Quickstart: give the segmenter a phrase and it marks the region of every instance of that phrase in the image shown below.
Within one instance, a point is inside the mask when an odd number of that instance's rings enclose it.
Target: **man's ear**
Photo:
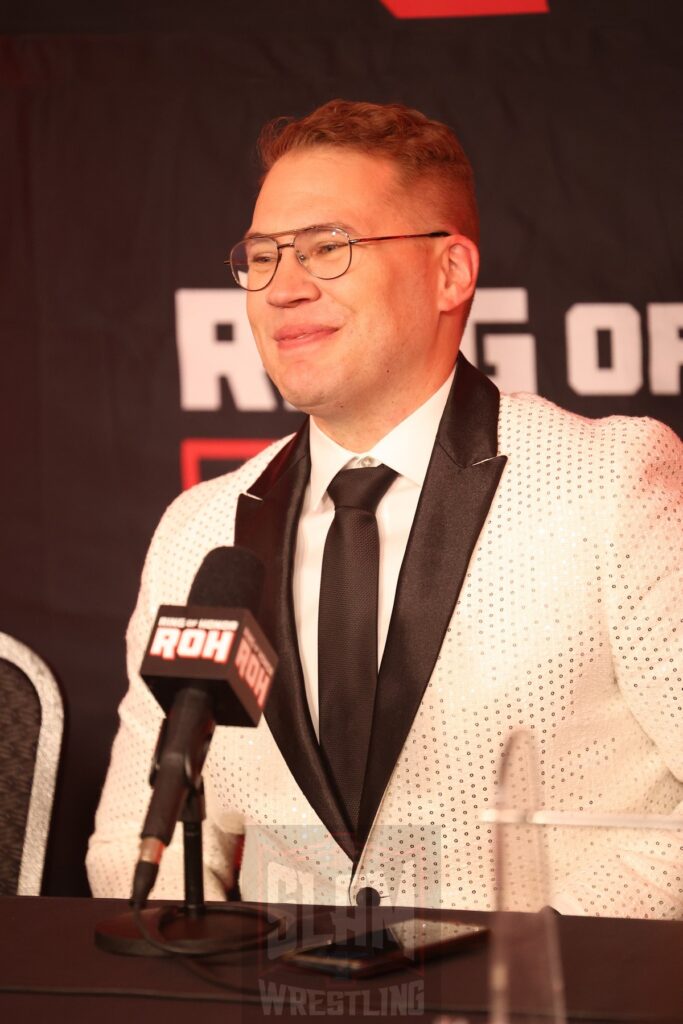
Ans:
[[[439,286],[439,311],[450,312],[468,301],[472,296],[475,290],[479,267],[479,251],[474,242],[462,235],[453,235],[445,240],[446,244],[442,253],[441,272]]]

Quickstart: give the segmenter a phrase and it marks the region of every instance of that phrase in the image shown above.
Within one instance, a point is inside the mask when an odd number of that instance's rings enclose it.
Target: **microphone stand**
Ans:
[[[147,909],[137,908],[99,923],[95,929],[95,945],[106,952],[137,956],[185,955],[194,957],[219,953],[238,952],[262,947],[271,933],[282,924],[282,920],[257,907],[238,904],[208,908],[204,900],[202,824],[206,816],[203,783],[200,776],[198,786],[190,786],[180,817],[183,824],[184,879],[185,897],[182,905],[163,905]]]
[[[183,911],[188,919],[197,919],[206,914],[206,906],[204,900],[202,823],[206,818],[203,782],[198,789],[189,791],[180,819],[183,823],[185,897]]]

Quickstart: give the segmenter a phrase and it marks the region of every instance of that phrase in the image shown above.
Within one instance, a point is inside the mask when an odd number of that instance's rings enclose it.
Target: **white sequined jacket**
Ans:
[[[511,729],[532,729],[537,746],[543,805],[552,810],[683,813],[683,703],[680,557],[682,446],[671,430],[651,420],[617,417],[588,421],[531,395],[503,396],[461,357],[455,385],[444,412],[401,574],[378,685],[370,753],[356,843],[349,836],[322,767],[304,693],[294,627],[290,578],[297,517],[309,474],[307,430],[266,450],[235,472],[199,485],[178,497],[163,516],[148,553],[138,601],[128,632],[130,687],[120,707],[120,724],[88,854],[89,879],[95,896],[128,896],[149,790],[146,782],[162,713],[137,673],[159,604],[184,604],[202,558],[214,547],[241,542],[261,555],[267,570],[261,621],[281,661],[265,715],[257,729],[218,728],[205,767],[207,810],[205,850],[207,896],[221,899],[230,883],[236,833],[246,835],[240,881],[243,899],[318,903],[354,903],[359,888],[372,885],[386,904],[491,909],[494,897],[492,827],[480,818],[494,800],[501,749]],[[529,834],[519,831],[508,845],[508,905],[532,907],[545,896],[560,910],[577,913],[653,917],[683,917],[683,833],[559,828],[546,834],[548,885],[540,888]],[[165,855],[154,896],[182,896],[182,845],[179,831]]]

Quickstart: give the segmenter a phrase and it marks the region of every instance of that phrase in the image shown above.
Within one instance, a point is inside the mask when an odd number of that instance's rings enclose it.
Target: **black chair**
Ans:
[[[54,675],[41,659],[20,641],[0,632],[0,895],[39,895],[52,810],[63,733],[64,717],[62,698]]]

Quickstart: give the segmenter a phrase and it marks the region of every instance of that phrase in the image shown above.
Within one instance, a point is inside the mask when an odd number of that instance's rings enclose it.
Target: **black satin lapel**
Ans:
[[[498,389],[464,361],[459,361],[456,382],[444,412],[402,565],[386,644],[379,675],[368,764],[360,813],[358,843],[363,846],[395,765],[411,727],[437,659],[467,571],[468,565],[504,468],[506,456],[496,456],[497,443]]]
[[[437,434],[437,440],[457,465],[464,468],[495,457],[498,453],[498,421],[500,402],[500,393],[495,385],[460,354],[458,358],[455,378]]]
[[[299,513],[310,473],[307,425],[275,458],[247,494],[240,495],[236,512],[235,543],[247,547],[260,557],[266,569],[263,595],[260,610],[260,623],[279,656],[278,666],[264,714],[273,736],[293,776],[318,816],[348,856],[353,857],[354,847],[341,811],[330,787],[321,758],[307,703],[296,633],[291,585]]]

